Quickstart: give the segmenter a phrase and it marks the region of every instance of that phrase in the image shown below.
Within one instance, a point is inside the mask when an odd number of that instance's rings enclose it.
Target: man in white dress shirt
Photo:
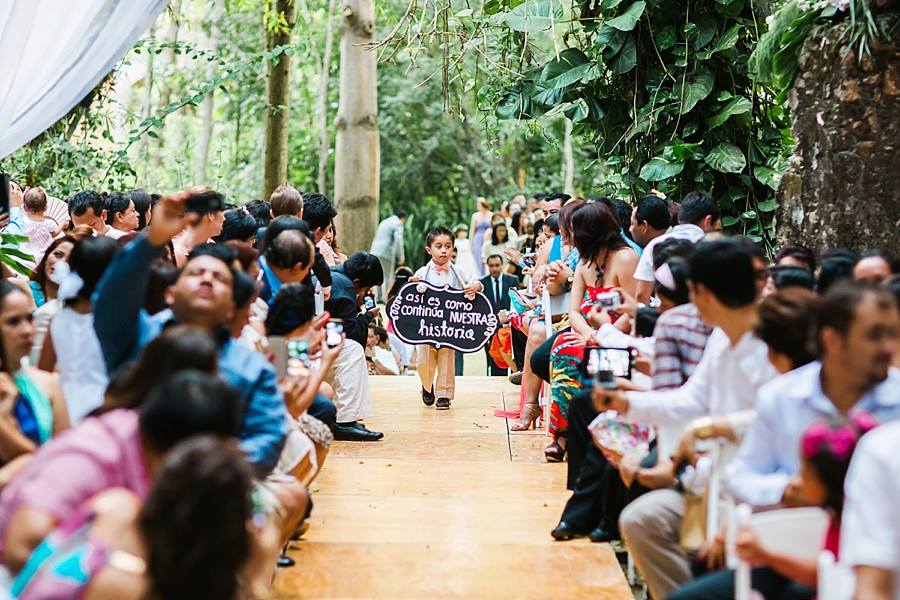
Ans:
[[[632,420],[654,425],[671,426],[695,421],[689,426],[691,437],[739,439],[742,430],[752,418],[756,391],[777,373],[767,359],[768,347],[752,333],[757,316],[755,274],[750,247],[742,240],[725,239],[698,244],[689,261],[691,297],[704,322],[716,328],[710,336],[703,357],[693,375],[679,388],[664,391],[632,392],[613,391],[595,394],[596,410],[615,409]],[[664,598],[693,577],[688,557],[680,545],[680,530],[685,511],[685,501],[682,493],[674,489],[659,489],[640,497],[625,508],[620,517],[620,530],[653,598]]]
[[[384,284],[378,288],[379,300],[387,301],[387,294],[394,282],[394,274],[397,267],[401,266],[405,263],[404,246],[404,225],[408,214],[402,210],[397,210],[395,214],[383,220],[378,226],[371,246],[370,253],[376,256],[381,263],[384,276]]]

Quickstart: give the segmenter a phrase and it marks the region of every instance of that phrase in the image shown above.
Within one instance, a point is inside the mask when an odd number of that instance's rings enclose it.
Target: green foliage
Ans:
[[[752,68],[758,73],[760,81],[771,84],[779,92],[778,99],[783,100],[792,86],[799,69],[798,58],[806,39],[815,28],[825,26],[838,26],[843,28],[842,42],[861,59],[869,53],[870,41],[890,39],[897,27],[899,14],[895,2],[892,8],[889,0],[879,3],[887,9],[876,15],[869,0],[845,0],[841,2],[798,0],[788,0],[772,17],[770,28],[761,38],[751,57]]]
[[[33,262],[35,258],[20,250],[20,246],[28,242],[28,238],[24,236],[18,236],[4,232],[0,234],[0,262],[14,271],[27,277],[31,275],[31,269],[21,261]]]

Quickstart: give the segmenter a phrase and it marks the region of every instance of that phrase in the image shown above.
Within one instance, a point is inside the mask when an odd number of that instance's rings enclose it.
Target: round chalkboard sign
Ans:
[[[439,348],[448,347],[467,353],[479,351],[488,343],[497,329],[498,322],[487,297],[478,292],[473,300],[466,299],[463,290],[435,286],[425,282],[410,282],[403,286],[395,297],[388,310],[395,334],[404,342],[415,345],[428,344]]]

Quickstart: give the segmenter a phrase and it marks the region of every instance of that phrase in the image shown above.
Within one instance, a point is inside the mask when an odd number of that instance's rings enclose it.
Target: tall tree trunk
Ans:
[[[213,121],[215,88],[206,95],[201,107],[201,122],[200,135],[197,146],[197,152],[194,170],[194,185],[200,185],[205,184],[207,180],[206,174],[209,157],[209,151],[214,125]],[[206,18],[208,29],[204,35],[203,46],[209,51],[220,46],[217,30],[224,11],[224,0],[215,0],[215,1]],[[215,77],[215,61],[208,61],[205,78],[210,81]]]
[[[328,6],[326,24],[326,36],[321,66],[318,90],[319,97],[317,111],[320,137],[319,144],[319,161],[317,178],[318,190],[321,194],[326,194],[328,153],[330,143],[328,128],[328,116],[327,112],[328,101],[329,73],[333,48],[334,30],[333,19],[335,0],[328,0]]]
[[[173,0],[169,8],[170,23],[165,35],[164,42],[168,45],[162,54],[163,58],[162,65],[162,80],[160,90],[160,107],[167,107],[171,101],[171,87],[169,81],[169,74],[177,65],[177,57],[172,46],[177,40],[180,26],[182,0]],[[154,171],[162,168],[163,149],[165,148],[164,139],[164,128],[160,128],[157,132],[158,137],[152,145],[156,149],[153,158]]]
[[[376,52],[365,47],[373,41],[374,25],[374,0],[344,0],[342,11],[342,27],[339,106],[336,123],[335,166],[335,200],[338,213],[338,231],[347,252],[368,250],[374,235],[378,217],[379,181],[380,175],[380,148],[377,118]]]
[[[264,172],[263,177],[263,198],[268,198],[276,187],[287,180],[289,104],[290,98],[290,56],[282,51],[275,61],[267,61],[267,108],[265,118]],[[271,50],[277,47],[289,45],[296,20],[296,5],[294,0],[266,0],[265,7],[267,18],[275,20],[267,22],[267,48]]]
[[[574,185],[574,168],[575,170],[572,140],[573,123],[570,119],[565,118],[565,127],[563,145],[564,171],[564,184],[563,189],[565,193],[571,196],[575,196]]]

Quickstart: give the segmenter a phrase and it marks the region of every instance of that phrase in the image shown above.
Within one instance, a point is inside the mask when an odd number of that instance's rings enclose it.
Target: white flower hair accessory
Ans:
[[[54,266],[54,271],[51,276],[51,280],[58,284],[59,287],[57,295],[62,302],[77,297],[84,285],[84,281],[77,273],[72,271],[70,266],[67,262],[61,261]]]

